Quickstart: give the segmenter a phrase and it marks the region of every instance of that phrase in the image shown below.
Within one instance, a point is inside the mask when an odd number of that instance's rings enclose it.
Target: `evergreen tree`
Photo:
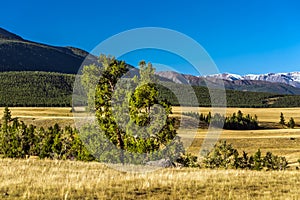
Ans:
[[[279,122],[282,126],[285,125],[285,119],[283,113],[281,111],[280,117],[280,121]]]
[[[82,72],[81,83],[84,88],[88,98],[87,107],[87,111],[94,111],[95,93],[95,87],[97,83],[101,73],[101,71],[100,67],[95,65],[96,64],[91,64],[93,65],[88,65],[83,67]]]
[[[263,167],[263,157],[262,157],[260,149],[258,149],[258,151],[254,154],[253,159],[250,160],[253,160],[252,168],[255,170],[261,170]]]
[[[171,149],[165,148],[167,146],[172,146],[173,150],[182,145],[181,143],[177,143],[178,146],[169,145],[171,141],[177,135],[174,126],[174,121],[167,116],[171,113],[171,105],[167,102],[159,101],[158,90],[155,82],[154,69],[150,63],[147,66],[144,61],[140,62],[140,79],[136,75],[134,78],[126,77],[121,79],[129,70],[126,64],[117,60],[108,58],[102,58],[102,62],[109,63],[103,65],[102,75],[96,88],[95,100],[96,116],[101,129],[107,139],[120,150],[119,161],[125,163],[127,152],[131,152],[141,154],[146,154],[148,158],[152,156],[157,156],[156,152],[164,149],[166,154]],[[127,86],[136,90],[127,90]],[[164,126],[160,127],[161,123]]]
[[[11,112],[6,105],[4,112],[4,114],[2,118],[2,129],[5,133],[7,130],[8,122],[12,121],[11,120]]]
[[[288,127],[290,128],[294,128],[295,126],[295,122],[293,118],[290,118],[290,119],[288,123]]]

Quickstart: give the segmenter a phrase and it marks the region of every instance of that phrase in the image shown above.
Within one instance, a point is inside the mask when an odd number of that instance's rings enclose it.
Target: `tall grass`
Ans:
[[[100,163],[93,162],[89,163],[73,161],[37,160],[26,160],[0,159],[0,198],[11,199],[299,199],[300,195],[299,191],[300,177],[299,171],[267,171],[227,170],[187,169],[164,169],[152,172],[144,173],[127,173],[113,170]]]

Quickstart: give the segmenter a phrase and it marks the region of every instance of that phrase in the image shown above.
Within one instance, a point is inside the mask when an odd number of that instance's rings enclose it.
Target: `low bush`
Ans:
[[[265,156],[261,156],[261,151],[259,150],[253,155],[250,156],[245,152],[240,156],[237,150],[233,148],[233,146],[225,141],[222,141],[215,145],[215,146],[204,158],[203,163],[206,168],[222,168],[229,169],[227,168],[241,169],[260,170],[264,169],[269,170],[284,170],[288,167],[288,163],[285,157],[281,157],[274,155],[270,152],[267,152]]]
[[[12,118],[9,109],[5,107],[4,115],[2,121],[0,132],[0,153],[2,157],[17,158],[24,158],[30,156],[37,156],[41,158],[70,159],[80,160],[87,161],[94,160],[93,156],[90,154],[84,146],[79,137],[78,132],[76,129],[69,127],[61,128],[56,124],[52,126],[47,129],[41,128],[36,128],[35,126],[31,125],[28,126],[21,121],[21,122],[16,118]]]
[[[198,168],[200,167],[200,165],[197,160],[197,156],[195,156],[189,153],[181,155],[179,159],[177,159],[177,162],[181,164],[182,164],[183,167],[187,167]]]

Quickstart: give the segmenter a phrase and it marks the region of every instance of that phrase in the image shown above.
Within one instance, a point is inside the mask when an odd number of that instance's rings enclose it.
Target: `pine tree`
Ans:
[[[177,150],[182,148],[182,144],[178,141],[178,146],[168,144],[179,140],[176,136],[176,132],[174,126],[174,120],[168,117],[171,112],[171,105],[167,102],[159,101],[158,90],[155,82],[154,69],[150,63],[147,66],[144,61],[140,62],[140,79],[136,75],[134,78],[126,77],[121,79],[129,70],[126,64],[117,60],[108,58],[106,59],[102,58],[102,62],[109,63],[103,65],[103,69],[102,74],[96,88],[95,101],[96,115],[99,126],[107,139],[120,150],[119,160],[122,164],[130,158],[125,158],[128,152],[148,155],[146,157],[157,156],[154,152],[163,149],[166,154],[169,151]],[[160,123],[164,126],[159,127]],[[176,137],[177,140],[171,141]],[[166,145],[170,147],[165,149]],[[103,151],[101,155],[106,154]]]
[[[263,157],[262,157],[260,149],[258,149],[258,151],[254,154],[253,159],[253,164],[252,168],[255,170],[261,170],[263,167]]]
[[[280,118],[280,122],[279,122],[282,126],[285,125],[285,119],[283,113],[281,111]]]
[[[293,118],[290,118],[290,119],[288,123],[288,127],[290,128],[294,128],[295,126],[295,122]]]
[[[81,83],[84,88],[88,98],[88,106],[86,107],[87,111],[94,111],[95,93],[95,87],[98,81],[101,71],[100,67],[95,65],[96,64],[91,64],[93,65],[88,65],[83,67],[81,79]]]
[[[11,112],[7,106],[6,105],[2,119],[2,128],[3,132],[7,132],[8,123],[10,122],[12,118],[11,117]]]

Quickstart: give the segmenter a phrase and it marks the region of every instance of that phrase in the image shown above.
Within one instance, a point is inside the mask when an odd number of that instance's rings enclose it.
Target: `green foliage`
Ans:
[[[290,119],[287,125],[289,128],[294,128],[295,126],[295,122],[293,118],[290,118]]]
[[[9,109],[5,107],[4,115],[2,119],[2,122],[0,134],[0,153],[3,157],[16,158],[24,158],[27,156],[38,156],[41,158],[71,159],[90,161],[94,159],[91,155],[83,145],[78,135],[77,130],[70,127],[60,128],[56,123],[54,126],[47,129],[42,128],[38,129],[32,125],[27,126],[23,122],[19,122],[18,119],[8,120],[11,118]]]
[[[275,104],[271,104],[270,107],[299,107],[300,105],[300,100],[299,102],[300,96],[298,95],[280,95],[274,103]]]
[[[244,116],[242,112],[240,110],[236,113],[233,113],[232,116],[227,117],[225,118],[224,129],[235,130],[250,130],[257,129],[259,128],[256,114],[254,117],[253,117],[248,114],[249,115]]]
[[[274,155],[270,152],[267,152],[265,156],[262,156],[260,149],[254,155],[250,156],[245,152],[240,156],[237,150],[233,148],[232,144],[227,144],[226,141],[222,141],[217,144],[214,147],[204,158],[203,162],[205,167],[210,168],[223,168],[228,169],[228,168],[258,170],[266,169],[267,170],[284,170],[288,167],[288,163],[285,157],[281,157]]]
[[[88,104],[87,111],[93,111],[94,108],[93,108],[95,100],[95,88],[101,73],[101,70],[98,65],[97,67],[95,64],[90,64],[92,65],[85,66],[83,67],[82,72],[81,83],[85,90],[87,94],[88,100]]]
[[[196,119],[200,121],[207,121],[206,116],[201,113],[200,115],[198,112],[183,112],[182,115],[190,116],[191,117]]]
[[[197,156],[195,156],[189,153],[185,154],[182,154],[179,159],[176,160],[177,162],[181,164],[185,167],[198,168],[200,167],[200,165],[197,159]]]
[[[0,75],[0,106],[54,106],[71,106],[72,95],[73,89],[73,84],[75,79],[74,75],[44,72],[2,72]]]
[[[223,141],[218,144],[220,145],[215,145],[215,146],[211,152],[205,157],[204,161],[205,167],[210,168],[226,168],[224,169],[233,168],[237,168],[238,166],[238,162],[237,164],[238,158],[238,151],[231,146],[233,145],[227,143],[226,141]]]
[[[264,158],[263,159],[263,166],[268,170],[282,170],[287,168],[288,164],[288,163],[285,157],[281,157],[274,155],[270,152],[267,152]]]
[[[129,71],[128,66],[123,62],[118,61],[114,58],[102,57],[102,61],[101,76],[96,88],[95,99],[96,116],[101,130],[99,134],[104,134],[106,139],[119,150],[120,154],[114,162],[119,160],[121,163],[130,162],[130,156],[137,156],[142,158],[132,158],[141,161],[149,159],[157,159],[163,156],[168,156],[175,157],[183,151],[182,145],[178,137],[176,137],[176,131],[174,127],[175,121],[167,116],[171,113],[171,105],[167,102],[159,99],[156,81],[154,74],[154,69],[150,63],[146,65],[144,61],[140,62],[140,77],[136,76],[132,78],[129,77],[120,79]],[[94,153],[101,155],[106,153],[96,148],[94,144]],[[103,137],[96,134],[95,137]]]
[[[282,125],[285,125],[285,119],[283,113],[281,111],[280,117],[280,121],[278,122]]]
[[[264,159],[262,157],[260,149],[258,149],[258,150],[252,157],[252,159],[250,159],[250,163],[251,169],[257,170],[261,170],[263,167],[263,163]]]
[[[236,90],[226,90],[226,107],[251,107],[255,108],[257,107],[261,108],[268,107],[300,107],[300,95],[280,95],[271,93],[261,92],[240,91]],[[162,99],[167,99],[174,105],[179,105],[179,99],[183,100],[180,103],[181,106],[210,107],[211,103],[209,91],[207,87],[197,86],[192,86],[193,89],[197,97],[198,103],[188,97],[192,96],[185,93],[189,90],[190,86],[186,85],[169,82],[165,82],[164,86],[159,86],[159,93]],[[216,106],[224,106],[224,99],[215,99],[214,102],[216,102]],[[222,91],[215,89],[209,89],[213,92],[217,94]],[[269,99],[277,99],[271,104],[269,103]],[[176,97],[175,94],[179,95],[178,99]]]
[[[73,87],[75,79],[75,75],[71,74],[65,74],[50,72],[18,71],[20,72],[0,72],[0,106],[71,106]],[[300,107],[300,95],[279,95],[270,93],[258,92],[248,92],[242,91],[226,90],[226,99],[228,107]],[[190,98],[191,95],[187,95],[185,91],[189,91],[190,86],[169,82],[165,82],[164,85],[157,85],[159,96],[159,100],[167,99],[172,105],[179,105],[178,99],[182,100],[181,106],[202,106],[207,107],[211,106],[209,91],[206,87],[198,86],[192,86],[192,92],[194,91],[197,97],[198,101]],[[89,83],[94,83],[92,79],[83,80],[85,88],[89,88]],[[224,106],[224,99],[216,99],[217,105]],[[80,102],[75,102],[81,105],[87,104],[83,98]],[[89,101],[92,100],[92,90],[88,93]],[[97,65],[103,62],[104,59],[99,59]],[[98,68],[96,68],[95,74],[99,74],[100,72]],[[81,97],[85,97],[85,94],[75,94]],[[270,104],[268,99],[276,99]],[[91,75],[94,70],[87,69]],[[219,92],[215,88],[212,92]],[[178,96],[178,98],[175,96],[175,92]]]
[[[212,126],[231,130],[250,130],[257,129],[259,128],[256,114],[254,117],[253,117],[248,114],[249,115],[244,116],[240,109],[237,113],[233,113],[232,116],[226,117],[222,116],[218,113],[217,113],[213,116],[212,117],[210,111],[207,116],[201,113],[201,114],[193,112],[183,112],[183,115],[189,116],[194,118],[200,121],[203,121],[207,123],[211,123]]]

